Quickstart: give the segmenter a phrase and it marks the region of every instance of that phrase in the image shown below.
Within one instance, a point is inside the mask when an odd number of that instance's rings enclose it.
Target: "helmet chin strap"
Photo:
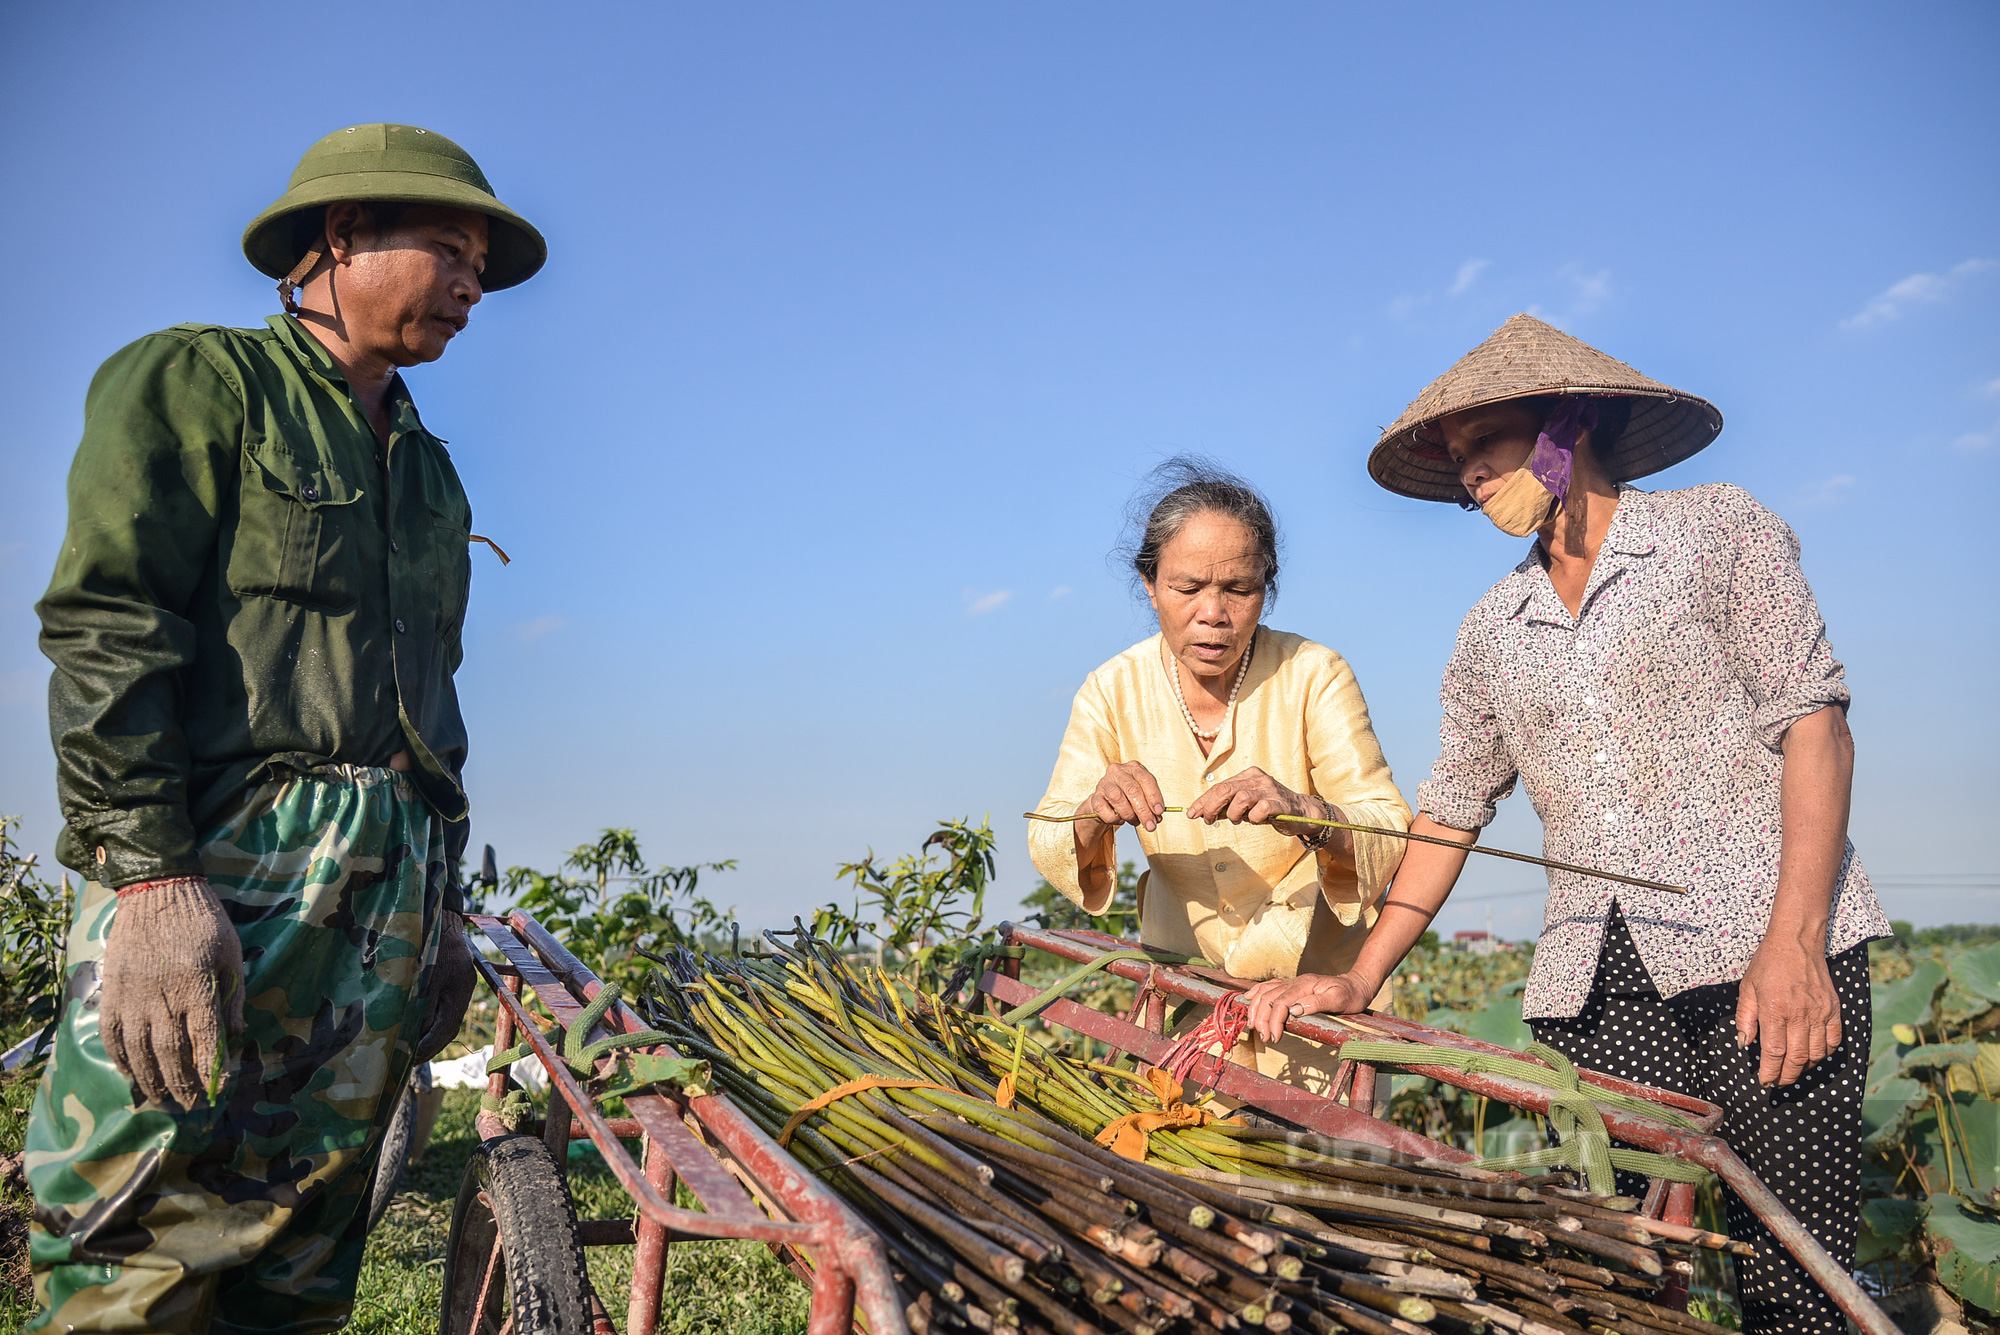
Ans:
[[[300,313],[295,298],[296,289],[302,284],[326,253],[324,239],[319,239],[312,244],[294,267],[276,286],[286,313],[295,316]]]

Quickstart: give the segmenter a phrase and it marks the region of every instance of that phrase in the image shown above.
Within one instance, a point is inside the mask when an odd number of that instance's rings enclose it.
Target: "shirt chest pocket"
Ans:
[[[351,609],[360,596],[369,515],[360,503],[365,493],[320,458],[301,458],[282,448],[268,445],[244,451],[238,522],[225,576],[232,591],[240,595],[275,597],[338,613]]]
[[[433,501],[428,507],[430,522],[426,546],[421,558],[426,573],[428,586],[436,591],[438,632],[448,637],[456,632],[462,623],[468,602],[470,570],[470,519],[461,508]]]

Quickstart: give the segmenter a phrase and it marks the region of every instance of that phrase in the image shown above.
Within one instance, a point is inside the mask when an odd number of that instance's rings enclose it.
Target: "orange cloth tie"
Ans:
[[[1163,1105],[1158,1111],[1127,1114],[1112,1121],[1096,1136],[1096,1143],[1106,1146],[1122,1157],[1142,1163],[1148,1153],[1150,1133],[1158,1130],[1202,1127],[1218,1119],[1202,1107],[1182,1103],[1183,1087],[1169,1072],[1158,1067],[1148,1068],[1146,1079]]]
[[[868,1075],[834,1087],[799,1108],[782,1129],[777,1142],[782,1147],[786,1147],[799,1126],[813,1113],[823,1109],[839,1098],[872,1089],[885,1088],[929,1088],[955,1094],[963,1092],[932,1082],[910,1079],[897,1079]]]

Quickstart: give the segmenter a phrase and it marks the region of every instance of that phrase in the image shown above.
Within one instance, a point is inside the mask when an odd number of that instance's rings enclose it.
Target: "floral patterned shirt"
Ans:
[[[1830,705],[1847,706],[1849,693],[1800,563],[1800,545],[1790,527],[1739,487],[1712,484],[1652,494],[1625,486],[1575,617],[1554,590],[1539,546],[1468,613],[1442,680],[1441,756],[1419,790],[1418,809],[1448,827],[1479,830],[1521,777],[1545,829],[1545,856],[1692,888],[1686,897],[1551,870],[1543,931],[1523,1002],[1527,1017],[1574,1017],[1589,995],[1607,919],[1616,901],[1660,995],[1741,979],[1767,928],[1779,877],[1781,742],[1791,723]],[[1828,956],[1891,932],[1850,842],[1830,911]]]

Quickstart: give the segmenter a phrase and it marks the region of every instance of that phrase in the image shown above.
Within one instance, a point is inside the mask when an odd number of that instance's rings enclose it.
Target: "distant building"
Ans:
[[[1453,945],[1455,949],[1464,950],[1476,955],[1483,956],[1490,955],[1502,947],[1491,932],[1480,930],[1462,930],[1454,933]]]

